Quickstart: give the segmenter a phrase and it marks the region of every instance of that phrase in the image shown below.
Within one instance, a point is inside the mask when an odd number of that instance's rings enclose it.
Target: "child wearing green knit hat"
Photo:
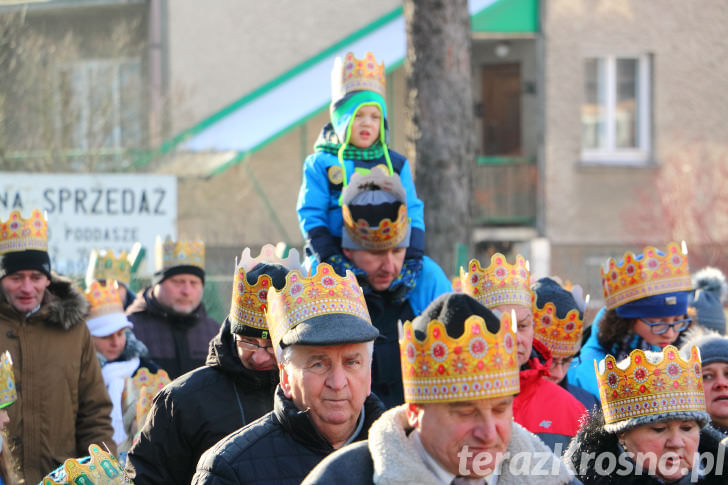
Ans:
[[[341,194],[354,173],[368,174],[373,170],[380,170],[389,175],[398,175],[405,190],[412,231],[402,276],[392,283],[393,288],[413,284],[421,270],[424,251],[424,204],[417,196],[408,160],[403,156],[388,147],[387,109],[385,99],[385,71],[383,62],[378,64],[372,53],[367,52],[363,59],[358,59],[350,51],[343,59],[337,58],[332,71],[332,98],[330,108],[330,122],[325,125],[314,146],[314,153],[305,158],[303,176],[297,206],[299,224],[306,242],[307,255],[313,266],[321,262],[328,262],[342,275],[349,269],[360,275],[360,271],[341,253],[342,225]]]

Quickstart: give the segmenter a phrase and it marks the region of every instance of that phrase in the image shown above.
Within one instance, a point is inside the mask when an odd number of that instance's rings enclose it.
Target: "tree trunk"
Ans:
[[[471,168],[474,162],[475,141],[470,56],[471,46],[470,19],[467,0],[405,0],[403,9],[406,23],[407,41],[407,54],[406,65],[408,100],[407,153],[416,169],[416,184],[419,197],[425,202],[426,252],[439,263],[446,273],[455,274],[456,249],[459,243],[469,247],[471,190]]]

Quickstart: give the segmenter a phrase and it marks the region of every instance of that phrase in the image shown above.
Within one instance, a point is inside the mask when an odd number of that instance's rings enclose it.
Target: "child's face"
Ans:
[[[378,140],[381,121],[381,114],[378,107],[370,105],[359,108],[354,118],[351,130],[350,143],[355,146],[361,148],[367,148]]]

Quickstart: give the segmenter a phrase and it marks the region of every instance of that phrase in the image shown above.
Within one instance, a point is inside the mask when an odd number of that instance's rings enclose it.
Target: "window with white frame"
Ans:
[[[582,161],[589,162],[620,163],[624,164],[645,163],[650,159],[651,141],[651,72],[649,54],[639,56],[615,56],[593,57],[584,59],[584,96],[581,110],[582,132]]]
[[[104,59],[79,61],[59,66],[56,72],[56,115],[55,119],[57,140],[63,148],[84,151],[105,151],[112,152],[117,149],[139,146],[142,128],[141,97],[141,64],[139,59]]]

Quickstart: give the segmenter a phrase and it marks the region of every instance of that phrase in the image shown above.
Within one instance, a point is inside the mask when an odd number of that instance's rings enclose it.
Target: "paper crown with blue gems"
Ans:
[[[15,384],[11,355],[8,350],[0,354],[0,409],[4,408],[14,403],[17,399],[17,390]]]
[[[89,485],[124,485],[133,484],[115,457],[107,450],[103,450],[99,445],[91,444],[88,449],[90,456],[78,459],[67,459],[63,464],[44,478],[40,485],[68,484]]]

